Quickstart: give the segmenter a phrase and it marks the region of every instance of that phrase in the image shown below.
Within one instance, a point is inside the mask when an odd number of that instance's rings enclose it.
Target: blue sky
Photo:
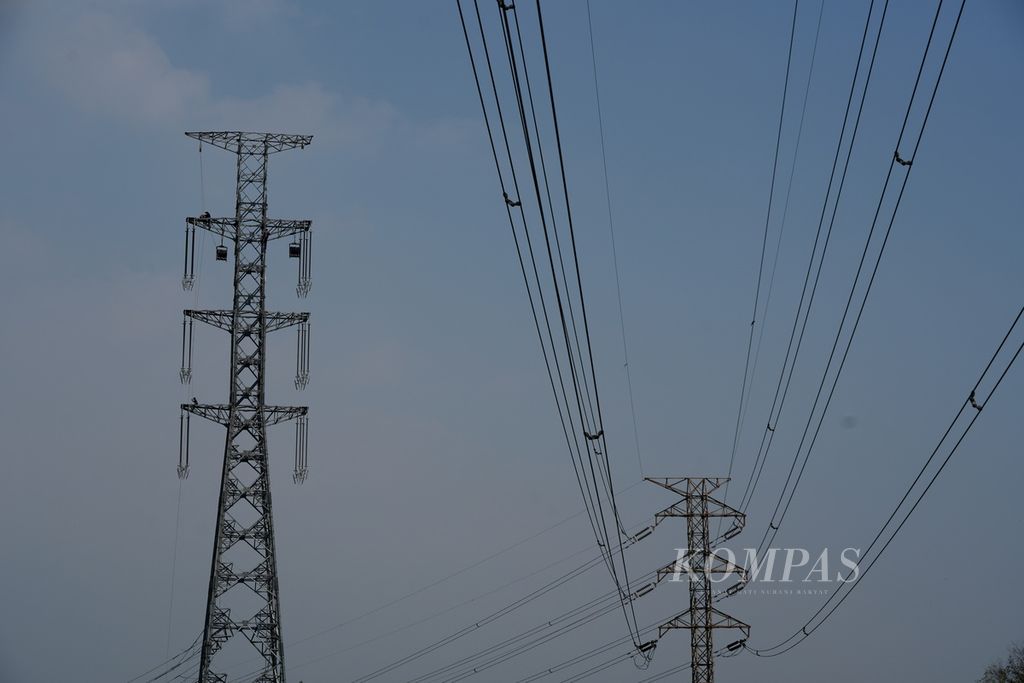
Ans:
[[[186,392],[177,382],[180,309],[227,305],[231,278],[207,239],[199,289],[187,296],[179,286],[183,216],[231,212],[234,167],[228,154],[204,149],[202,191],[198,150],[183,130],[250,129],[312,133],[313,146],[273,157],[269,183],[271,215],[314,220],[313,292],[307,301],[295,301],[293,264],[281,253],[270,262],[270,306],[313,312],[312,384],[301,396],[290,387],[291,337],[271,341],[270,401],[311,405],[310,481],[292,486],[290,430],[270,432],[286,643],[298,641],[442,578],[581,510],[533,332],[453,2],[87,1],[5,3],[0,11],[0,116],[5,128],[0,265],[5,323],[0,330],[4,475],[0,479],[0,538],[4,539],[0,680],[125,680],[165,658],[188,644],[201,628],[222,434],[207,426],[193,434],[193,474],[182,486],[177,560],[177,404],[189,398],[223,400],[227,346],[209,329],[198,336],[195,379]],[[792,4],[775,2],[617,3],[594,0],[592,6],[622,286],[644,471],[648,475],[722,475],[727,467],[765,212]],[[937,440],[1020,305],[1024,287],[1022,213],[1024,6],[1012,0],[970,0],[858,335],[819,442],[777,544],[837,548],[865,546]],[[1019,544],[1023,373],[1016,367],[947,470],[872,575],[826,626],[793,652],[770,661],[738,656],[720,664],[722,679],[971,681],[1020,634],[1023,595],[1012,579],[1024,562]],[[893,0],[788,411],[748,521],[751,546],[760,538],[822,370],[881,186],[935,5]],[[545,18],[616,482],[623,489],[640,479],[626,395],[584,2],[546,2]],[[546,567],[594,541],[579,517],[390,609],[288,648],[292,680],[349,681],[474,620],[565,571],[567,563],[371,645],[340,651]],[[736,472],[746,477],[782,358],[821,204],[867,4],[826,3],[774,292]],[[466,642],[384,680],[406,680],[611,590],[607,576],[594,573]],[[800,626],[820,598],[740,596],[727,609],[753,625],[752,644],[769,644]],[[620,620],[610,617],[493,672],[492,681],[516,680],[625,633]],[[819,3],[800,2],[779,176],[787,181]],[[639,573],[669,561],[684,541],[681,527],[662,527],[631,559]],[[641,523],[671,500],[639,485],[622,494],[628,524]],[[688,635],[674,632],[663,641],[650,674],[686,661]],[[642,620],[653,620],[687,601],[684,590],[671,585],[646,601]],[[640,680],[626,663],[593,680]],[[946,3],[943,37],[957,4]]]

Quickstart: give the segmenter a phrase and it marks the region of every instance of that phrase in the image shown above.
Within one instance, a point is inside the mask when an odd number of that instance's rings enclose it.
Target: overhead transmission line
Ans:
[[[602,563],[603,558],[600,554],[526,595],[453,632],[358,679],[352,683],[363,683],[378,678],[452,644],[545,595]],[[616,589],[583,605],[521,633],[429,673],[409,680],[421,683],[440,674],[469,663],[537,634],[555,625],[589,610],[585,617],[587,623],[614,610],[617,606],[615,600],[620,593]],[[675,561],[639,577],[626,587],[632,597],[639,597],[650,592],[675,568]],[[660,523],[660,519],[656,516],[652,524],[633,526],[627,545],[632,545],[650,536]],[[298,665],[303,666],[338,653],[332,653]],[[712,546],[725,538],[727,534],[721,534],[712,541]],[[545,636],[543,643],[557,636],[559,632]],[[352,649],[380,638],[375,638],[345,649]],[[634,649],[646,652],[642,643]],[[716,602],[727,594],[723,593],[715,597]],[[526,651],[520,646],[515,654]],[[528,649],[543,644],[539,642]],[[631,634],[624,640],[632,640]]]
[[[617,655],[575,675],[563,680],[559,683],[575,683],[611,668],[620,663],[635,657],[635,653],[631,651]],[[642,679],[639,683],[652,683],[674,676],[692,667],[691,663],[687,662],[664,671]],[[606,644],[579,657],[552,668],[549,673],[554,673],[570,666],[581,662],[612,649],[611,644]],[[717,659],[731,658],[744,651],[737,645],[721,647],[712,654]],[[534,681],[549,675],[548,670],[524,679],[520,679],[517,683],[525,683]],[[614,644],[621,645],[621,641]],[[649,630],[654,630],[652,626]]]
[[[509,163],[511,186],[506,184],[484,95],[460,0],[456,0],[458,9],[490,146],[506,207],[506,211],[536,331],[541,347],[550,386],[555,396],[559,419],[569,452],[577,482],[581,492],[588,518],[600,546],[607,552],[607,547],[602,543],[597,525],[591,491],[584,484],[584,467],[577,433],[569,405],[542,289],[538,288],[535,300],[524,257],[524,246],[528,247],[534,279],[539,283],[540,279],[533,254],[532,241],[529,231],[525,230],[521,243],[512,208],[518,208],[525,225],[525,215],[522,209],[522,202],[509,199],[508,191],[512,190],[519,197],[519,185],[512,158],[511,148],[497,91],[496,80],[478,5],[474,2],[477,22],[491,88],[505,150]],[[547,333],[547,343],[539,322],[543,316]],[[542,310],[538,314],[538,302]],[[558,384],[554,379],[557,372]],[[549,343],[551,348],[550,356],[548,350]]]
[[[290,666],[292,670],[313,664],[368,645],[427,622],[495,594],[564,563],[580,555],[593,550],[593,546],[588,546],[519,577],[419,619],[405,623],[386,632],[346,646],[342,648]],[[305,642],[317,636],[355,622],[415,595],[478,566],[484,562],[508,551],[579,516],[582,511],[535,534],[426,586],[345,621],[289,644]],[[604,559],[603,553],[599,553],[590,560],[572,569],[522,598],[515,601],[477,622],[482,625],[493,623],[497,617],[504,616],[529,603],[602,563]],[[631,545],[646,538],[658,524],[656,519],[653,524],[634,526],[627,544]],[[446,637],[444,643],[438,642],[428,652],[414,653],[416,659],[459,639]],[[261,673],[259,669],[246,674],[254,679]],[[644,482],[637,482],[623,490],[627,491]]]
[[[620,597],[621,608],[635,642],[638,638],[635,612],[624,586],[630,584],[623,546],[625,538],[613,485],[585,301],[548,51],[540,3],[536,4],[537,20],[556,155],[565,219],[560,228],[546,160],[543,138],[530,79],[518,11],[512,4],[498,3],[503,40],[528,176],[536,206],[529,213],[540,219],[540,236],[530,229],[525,203],[530,203],[520,184],[516,163],[478,2],[474,1],[476,23],[505,159],[499,158],[498,146],[461,1],[457,0],[459,15],[517,255],[548,376],[573,469],[594,534]],[[542,277],[534,242],[540,238],[550,279]],[[568,244],[563,246],[562,232],[567,230]]]
[[[420,676],[406,680],[410,683],[424,683],[448,674],[445,683],[460,681],[499,665],[586,625],[615,610],[617,593],[613,590],[571,610],[490,646]],[[678,566],[676,560],[636,578],[628,587],[632,596],[641,597],[655,590],[666,577],[672,576]],[[631,651],[638,661],[649,662],[657,640],[634,645]],[[628,635],[591,652],[573,659],[574,664],[593,657],[632,640]],[[568,663],[526,679],[531,681],[541,678],[550,673],[570,667]],[[713,602],[717,602],[731,593],[724,591],[714,597]],[[413,653],[418,657],[437,649],[430,646],[429,652]],[[450,673],[460,667],[469,667],[456,674]],[[711,544],[716,544],[726,536],[718,536]],[[653,530],[657,525],[657,518],[655,524],[644,528]],[[484,662],[478,661],[490,655],[495,655]],[[640,636],[648,632],[649,628],[640,631]],[[446,638],[444,644],[450,644],[453,640]]]
[[[727,497],[729,482],[731,480],[737,448],[745,397],[747,389],[754,335],[758,313],[771,213],[773,204],[781,141],[789,84],[799,0],[794,0],[784,81],[781,100],[768,200],[755,291],[751,321],[749,325],[748,340],[745,357],[740,396],[738,403],[736,420],[725,486],[722,493],[723,499]]]
[[[416,651],[404,656],[357,679],[352,683],[365,683],[395,670],[400,667],[420,659],[514,612],[594,568],[602,564],[604,557],[603,552],[526,595],[451,633]],[[653,524],[634,528],[635,532],[626,544],[631,545],[649,536],[657,522]],[[605,600],[611,598],[618,598],[620,591],[617,586],[611,593],[602,596],[597,600]],[[646,575],[636,580],[635,584],[639,585],[650,575]]]
[[[652,683],[663,680],[690,668],[692,663],[688,662],[665,671],[643,679],[638,683]],[[714,654],[715,658],[721,659],[734,657],[743,650],[732,649],[728,646],[715,650]]]
[[[153,683],[165,678],[185,664],[195,659],[199,654],[199,647],[202,636],[200,634],[190,645],[157,665],[127,681],[127,683],[136,683],[145,679],[145,683]],[[154,673],[161,669],[160,673]]]
[[[990,370],[994,375],[996,362],[1001,355],[1005,356],[1006,343],[1013,334],[1024,313],[1022,307],[968,394],[936,445],[903,495],[873,539],[865,552],[865,556],[869,555],[899,515],[901,510],[906,509],[898,523],[865,568],[854,577],[852,569],[842,580],[842,587],[831,594],[818,610],[796,631],[787,638],[770,647],[762,648],[748,648],[754,654],[761,657],[774,657],[789,651],[805,640],[830,618],[866,576],[894,540],[955,454],[1024,349],[1024,338],[1002,368],[982,400],[978,393],[982,384],[990,380]],[[960,431],[945,457],[931,475],[910,506],[905,507],[915,489],[920,484],[945,443],[950,439],[957,425],[965,422],[962,417],[973,410],[973,414]]]
[[[633,428],[634,446],[641,478],[645,476],[641,451],[628,348],[617,246],[615,234],[607,157],[604,122],[602,110],[590,0],[586,2],[588,32],[590,47],[601,152],[607,213],[612,254],[623,355],[623,363]]]
[[[811,83],[813,77],[825,4],[822,0],[819,5],[815,32],[804,89],[792,160],[790,165],[785,196],[768,282],[753,359],[745,389],[746,397],[742,398],[744,391],[741,390],[741,402],[738,425],[734,439],[734,447],[730,457],[733,461],[740,442],[749,412],[749,405],[753,391],[753,385],[756,381],[765,330],[773,294],[782,242],[789,212],[791,195],[801,144]],[[727,491],[729,483],[725,485]]]
[[[954,40],[966,0],[961,3],[960,10],[948,40],[942,62],[931,92],[925,113],[916,138],[888,224],[860,302],[826,399],[798,471],[795,467],[798,463],[835,357],[872,241],[891,178],[897,165],[902,144],[941,13],[943,1],[939,0],[927,41],[894,150],[858,266],[822,377],[785,482],[759,546],[758,552],[768,547],[774,539],[789,508],[816,442],[852,345],[894,224],[912,169],[912,162],[917,156]]]
[[[739,507],[741,511],[746,512],[760,480],[788,392],[816,291],[834,224],[835,210],[823,243],[815,277],[808,296],[808,287],[811,283],[811,278],[826,215],[853,103],[872,18],[874,13],[875,0],[871,0],[866,18],[842,124],[816,232],[805,274],[802,289],[771,406],[754,463],[747,481]],[[834,203],[837,208],[841,197],[872,73],[880,35],[886,16],[888,4],[886,0],[880,19],[869,68],[866,75],[854,126],[848,142],[846,156]],[[807,300],[806,312],[803,306]]]

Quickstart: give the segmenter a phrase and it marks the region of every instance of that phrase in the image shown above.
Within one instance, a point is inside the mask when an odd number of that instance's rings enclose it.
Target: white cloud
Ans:
[[[107,12],[93,12],[72,18],[63,26],[48,32],[46,39],[33,43],[46,77],[72,104],[85,111],[102,114],[136,125],[193,129],[269,129],[293,132],[314,132],[320,142],[348,144],[379,136],[401,122],[397,111],[389,103],[358,97],[343,97],[314,82],[280,84],[254,97],[216,96],[207,74],[175,66],[154,37],[122,16]]]
[[[49,77],[75,104],[86,110],[129,117],[136,120],[165,123],[180,120],[190,108],[208,99],[209,85],[206,76],[173,66],[164,51],[146,34],[125,21],[109,15],[91,14],[80,17],[72,24],[57,32],[56,39],[43,56],[43,63]]]

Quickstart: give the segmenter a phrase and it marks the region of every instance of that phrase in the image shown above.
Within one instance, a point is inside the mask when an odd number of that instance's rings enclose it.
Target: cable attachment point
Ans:
[[[640,644],[636,649],[632,657],[633,661],[635,667],[641,670],[646,670],[649,666],[653,658],[654,652],[657,646],[657,640],[652,640]]]
[[[984,405],[977,402],[976,397],[975,391],[972,390],[969,396],[968,400],[971,406],[980,412],[983,409]]]
[[[504,200],[508,207],[513,208],[517,207],[521,207],[521,201],[516,201],[511,199],[507,193],[503,192]]]
[[[897,149],[894,153],[894,158],[897,163],[903,166],[909,167],[912,166],[913,160],[906,160],[902,158]]]
[[[730,652],[734,652],[744,647],[746,643],[746,639],[743,639],[732,642],[725,648]]]

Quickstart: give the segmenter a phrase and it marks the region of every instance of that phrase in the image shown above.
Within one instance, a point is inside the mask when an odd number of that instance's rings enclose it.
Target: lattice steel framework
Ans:
[[[659,627],[659,638],[672,629],[689,629],[691,634],[691,671],[693,683],[712,683],[714,679],[714,660],[713,633],[715,629],[740,629],[745,640],[749,635],[750,626],[715,608],[712,604],[720,597],[727,597],[740,591],[747,583],[747,574],[745,570],[720,557],[711,550],[714,544],[709,531],[711,517],[728,517],[733,519],[733,526],[721,537],[728,540],[739,534],[745,524],[745,515],[711,496],[712,492],[726,482],[726,478],[646,478],[651,482],[682,496],[683,500],[656,514],[656,522],[668,517],[682,517],[687,519],[687,562],[689,566],[689,608],[674,618]],[[739,580],[727,590],[717,596],[713,594],[711,577],[716,574],[735,574]],[[730,650],[740,647],[743,641],[737,641],[729,646]],[[677,561],[675,575],[682,573]]]
[[[195,415],[224,425],[227,429],[198,683],[225,683],[228,674],[219,673],[218,654],[233,636],[241,635],[264,662],[256,683],[285,683],[285,669],[266,433],[268,425],[296,419],[295,482],[300,483],[306,476],[306,406],[265,406],[266,335],[272,331],[298,325],[299,346],[296,388],[303,388],[308,377],[309,313],[278,313],[265,311],[268,241],[295,235],[288,255],[300,259],[299,296],[309,291],[308,255],[310,220],[280,220],[267,218],[267,168],[269,154],[310,144],[312,136],[237,132],[188,132],[189,137],[237,154],[235,217],[215,218],[206,213],[186,219],[185,289],[192,289],[196,227],[234,243],[234,293],[232,310],[184,310],[181,380],[187,384],[191,380],[192,324],[195,320],[229,332],[231,338],[229,403],[224,404],[182,403],[182,444],[179,455],[179,477],[188,476],[188,437],[190,416]],[[217,260],[227,260],[227,247],[219,246]]]

